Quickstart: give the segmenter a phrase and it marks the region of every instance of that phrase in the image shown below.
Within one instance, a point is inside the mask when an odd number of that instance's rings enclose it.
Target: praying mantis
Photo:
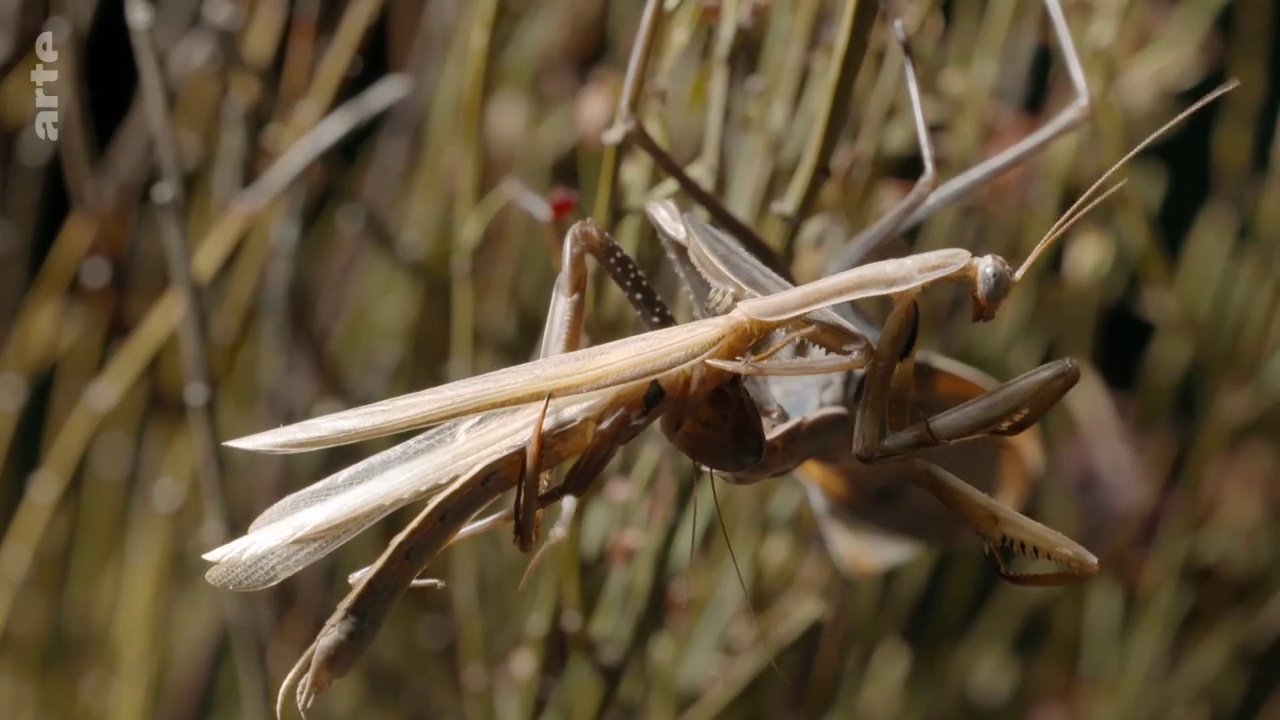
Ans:
[[[853,442],[843,455],[876,462],[915,454],[928,447],[996,433],[1014,434],[1030,425],[1070,387],[1070,364],[1051,364],[1059,375],[1022,377],[929,419],[887,433],[883,416],[894,413],[897,369],[910,353],[915,294],[946,280],[969,285],[976,320],[989,320],[1030,265],[1078,215],[1079,203],[1047,234],[1016,274],[1003,259],[950,249],[862,265],[800,287],[749,286],[723,313],[678,326],[652,309],[636,271],[607,249],[600,251],[606,268],[661,329],[592,348],[576,348],[581,326],[582,263],[565,261],[539,358],[534,362],[243,438],[228,444],[265,452],[297,452],[429,427],[423,434],[283,500],[256,520],[245,537],[209,552],[211,583],[238,589],[264,588],[305,566],[400,506],[427,497],[428,505],[394,541],[338,609],[284,684],[297,680],[300,707],[345,671],[374,635],[388,604],[412,583],[428,560],[489,502],[517,486],[516,533],[521,548],[530,548],[535,509],[580,491],[607,464],[616,450],[659,417],[672,443],[704,465],[741,477],[774,473],[760,465],[771,450],[755,405],[743,388],[756,377],[864,372],[864,390],[855,412]],[[926,205],[932,195],[932,154],[920,114],[912,67],[908,76],[927,173],[914,191],[855,245],[867,248],[892,235]],[[830,305],[878,295],[894,298],[894,311],[876,343],[828,318]],[[944,471],[925,469],[914,479],[955,509],[980,507],[990,500]],[[608,238],[587,220],[570,229],[566,254]],[[796,339],[804,339],[832,353],[821,358],[770,359]],[[547,493],[538,493],[538,476],[574,459],[565,481]],[[725,428],[707,418],[733,420],[733,443],[704,443],[708,430]],[[1076,557],[1077,569],[1091,570],[1087,551]],[[1038,553],[1037,537],[1023,538]],[[765,352],[754,352],[763,341],[772,344]]]
[[[870,263],[797,287],[739,300],[723,313],[588,348],[547,355],[532,362],[245,437],[227,444],[245,449],[281,453],[328,447],[434,425],[431,430],[289,497],[264,512],[245,536],[204,555],[217,563],[207,576],[212,583],[237,590],[264,587],[307,565],[395,509],[425,496],[429,504],[393,542],[332,616],[281,688],[297,679],[300,708],[342,674],[372,639],[391,601],[412,584],[426,562],[482,508],[512,486],[534,487],[536,477],[577,456],[564,482],[541,496],[526,494],[516,515],[519,522],[532,522],[529,511],[579,489],[604,467],[618,446],[660,417],[677,419],[663,428],[674,441],[702,436],[720,416],[751,426],[761,422],[750,405],[725,413],[725,400],[751,402],[748,394],[734,390],[744,377],[865,370],[864,387],[857,411],[851,452],[860,459],[874,461],[990,434],[1014,434],[1033,424],[1073,383],[1070,363],[1052,363],[905,429],[886,434],[881,415],[889,408],[895,366],[907,355],[915,294],[934,284],[957,281],[968,286],[976,320],[990,319],[1032,262],[1084,211],[1116,189],[1088,201],[1119,165],[1115,166],[1046,234],[1017,273],[998,256],[976,257],[964,249],[948,249]],[[1012,511],[992,514],[990,499],[940,468],[926,464],[915,481],[1001,544],[1066,565],[1067,575],[1021,576],[1000,568],[1005,579],[1046,585],[1096,571],[1096,559],[1058,534]],[[811,316],[838,302],[885,295],[895,296],[894,309],[875,347],[853,341]],[[566,307],[549,318],[543,349],[571,347],[581,320],[583,274],[577,261],[566,262],[553,299]],[[605,266],[641,307],[646,297],[637,271],[589,219],[570,228],[565,259],[599,246]],[[758,451],[744,452],[739,444],[686,449],[694,459],[731,474],[750,471],[766,456],[768,437]],[[776,349],[800,337],[843,355],[773,362],[752,348],[782,331]],[[1172,125],[1234,86],[1230,83],[1201,99],[1125,157],[1131,157]],[[1015,530],[1001,524],[1027,521]],[[695,420],[692,432],[681,421]]]
[[[856,505],[859,489],[887,472],[887,485],[914,483],[929,492],[982,538],[1003,579],[1018,584],[1048,585],[1081,580],[1097,572],[1097,559],[1079,544],[990,498],[936,464],[917,458],[908,463],[864,464],[849,447],[855,415],[866,406],[853,372],[836,375],[773,376],[749,387],[754,401],[780,415],[771,431],[770,454],[739,478],[748,483],[794,471],[801,463],[809,465],[810,481],[806,483],[811,502],[832,554],[846,573],[869,566],[878,569],[894,559],[875,559],[876,554],[904,559],[912,554],[903,543],[865,529],[853,529],[846,505]],[[646,208],[686,286],[709,307],[786,288],[788,284],[714,228],[689,215],[679,217],[673,204],[658,202]],[[1004,412],[987,394],[999,387],[992,379],[956,361],[929,353],[918,359],[914,348],[906,350],[909,369],[897,391],[909,393],[895,404],[902,425],[920,410],[939,413],[974,400],[975,412]],[[1001,451],[1009,451],[1017,468],[1001,473],[1002,489],[1012,505],[1020,504],[1027,491],[1028,476],[1042,472],[1043,458],[1038,433],[1024,439],[1020,430],[1008,434],[1019,440],[1006,448],[999,441],[947,459],[997,474]],[[1032,382],[1012,384],[1011,392],[1033,397],[1042,392],[1065,393],[1079,376],[1070,360],[1050,363],[1024,376]],[[1066,572],[1029,575],[1009,571],[998,551],[1007,546],[1038,559],[1042,556],[1067,568]],[[839,318],[826,318],[848,332],[876,340],[874,327],[858,316],[858,327]],[[929,524],[912,517],[909,533]],[[849,547],[853,536],[863,537],[865,547]]]

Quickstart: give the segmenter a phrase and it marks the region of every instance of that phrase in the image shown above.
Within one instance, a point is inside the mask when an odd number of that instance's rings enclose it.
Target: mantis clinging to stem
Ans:
[[[411,583],[424,564],[472,515],[510,486],[580,454],[570,478],[590,480],[620,443],[660,416],[696,417],[700,409],[718,410],[723,391],[744,376],[801,370],[838,371],[866,367],[865,385],[884,383],[879,408],[869,407],[872,390],[864,389],[855,424],[852,452],[869,461],[990,433],[1013,433],[1029,425],[1065,391],[1061,372],[1031,373],[932,418],[887,435],[881,422],[896,364],[906,350],[914,292],[947,279],[968,284],[976,319],[990,319],[1026,269],[1078,215],[1074,207],[1043,239],[1017,274],[1001,258],[948,249],[867,264],[802,286],[741,300],[722,314],[575,351],[242,438],[230,445],[266,452],[293,452],[347,443],[426,426],[450,423],[368,460],[267,510],[246,536],[205,555],[219,563],[209,574],[214,583],[245,589],[271,583],[342,542],[397,507],[430,493],[435,498],[387,550],[378,566],[397,569],[367,576],[330,621],[292,675],[308,671],[298,691],[302,706],[340,674],[372,637],[367,618],[381,619],[355,606],[386,604]],[[751,353],[754,347],[775,333],[818,341],[820,321],[806,317],[834,303],[879,295],[897,295],[894,311],[877,346],[833,343],[848,351],[843,356],[779,363]],[[930,471],[933,492],[955,510],[980,501],[980,494],[954,478]],[[731,447],[718,469],[733,473],[752,469],[764,455]],[[592,222],[586,220],[572,228],[565,252],[606,237]],[[397,482],[370,487],[363,480],[390,465]],[[1167,127],[1233,87],[1227,84],[1179,115]],[[605,265],[623,277],[631,277],[617,252]],[[1114,167],[1076,204],[1087,209],[1090,196],[1115,171]],[[413,475],[430,463],[434,483]],[[639,283],[627,285],[634,298],[642,293]],[[1080,567],[1091,570],[1087,552]]]
[[[751,376],[864,370],[866,378],[847,452],[873,462],[992,432],[1011,433],[1028,426],[1068,388],[1069,365],[1051,364],[1059,375],[1024,377],[924,422],[886,433],[884,415],[892,414],[895,371],[911,347],[915,293],[945,279],[968,284],[977,320],[990,319],[1021,275],[1079,214],[1076,205],[1048,234],[1016,274],[1003,259],[950,249],[859,266],[800,287],[757,286],[721,314],[676,327],[654,312],[654,324],[672,326],[593,348],[579,349],[572,328],[581,324],[580,262],[565,262],[565,286],[556,290],[567,309],[550,315],[540,360],[233,441],[234,446],[269,452],[297,452],[436,425],[422,435],[280,502],[256,521],[246,536],[206,555],[219,563],[209,574],[214,583],[244,589],[269,585],[307,564],[398,507],[426,496],[432,500],[392,545],[330,621],[290,677],[302,677],[298,699],[303,705],[345,670],[376,631],[383,608],[414,580],[428,560],[481,508],[513,485],[522,488],[517,527],[522,547],[531,545],[530,512],[590,481],[617,448],[658,417],[670,439],[700,463],[748,477],[768,455],[773,438],[752,430],[720,445],[692,441],[705,436],[704,412],[758,427],[761,421],[742,387]],[[850,334],[824,316],[829,305],[872,296],[893,296],[896,305],[884,332],[874,344],[864,333]],[[933,185],[922,178],[923,193],[914,192],[868,236],[879,242],[911,217]],[[780,362],[768,356],[800,337],[831,351],[831,356]],[[605,262],[634,300],[644,300],[642,285],[630,281],[635,270],[604,250]],[[599,228],[587,221],[570,229],[566,252],[608,239]],[[566,481],[538,497],[536,476],[577,457]],[[932,474],[938,493],[951,492],[957,503],[982,503],[953,478]],[[932,175],[932,149],[921,131],[922,154]],[[908,88],[918,110],[918,92],[909,73]],[[762,341],[773,346],[757,353]]]

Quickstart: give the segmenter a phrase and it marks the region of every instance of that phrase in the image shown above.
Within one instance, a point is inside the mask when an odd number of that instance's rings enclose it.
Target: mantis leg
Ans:
[[[538,356],[547,357],[577,350],[582,346],[588,271],[586,257],[592,255],[620,288],[646,325],[652,329],[675,325],[675,319],[633,259],[598,225],[589,219],[573,224],[567,232],[562,251],[561,268],[553,289]],[[523,481],[518,489],[515,507],[476,521],[462,531],[464,535],[478,534],[512,519],[516,519],[516,542],[523,552],[530,550],[534,542],[534,515],[541,509],[567,496],[579,497],[613,456],[619,446],[630,440],[634,434],[625,436],[606,419],[570,471],[571,483],[567,480],[557,489],[544,493],[528,491]],[[662,399],[661,386],[656,386],[657,397],[650,391],[643,399],[645,414],[657,411]],[[571,520],[575,503],[562,511],[557,527]],[[625,408],[613,417],[631,419],[630,408]]]
[[[429,503],[409,525],[396,536],[353,591],[346,596],[282,683],[277,703],[277,715],[282,717],[284,700],[290,687],[296,682],[296,703],[304,711],[318,694],[347,673],[375,637],[392,604],[416,579],[423,566],[443,548],[464,520],[493,499],[493,488],[498,480],[536,471],[527,467],[525,454],[509,454],[455,481],[456,491],[443,493]]]
[[[885,437],[886,426],[900,425],[909,412],[911,399],[907,394],[914,383],[914,340],[917,329],[917,310],[913,294],[897,296],[863,383],[854,432],[854,453],[864,463],[882,462],[906,455],[917,471],[910,474],[912,481],[932,494],[977,532],[996,561],[998,574],[1008,582],[1027,585],[1052,585],[1076,582],[1097,572],[1097,558],[1069,538],[1006,507],[936,465],[909,456],[916,450],[992,435],[1015,435],[1030,427],[1074,385],[1080,373],[1070,359],[1049,363],[961,404]],[[1011,571],[1006,566],[1000,552],[1007,547],[1033,558],[1050,560],[1066,568],[1066,572],[1027,574]]]
[[[618,145],[624,141],[636,144],[699,205],[705,208],[718,223],[736,237],[757,257],[783,276],[788,274],[785,266],[773,251],[749,225],[730,212],[715,195],[690,176],[680,164],[666,152],[648,132],[636,114],[641,90],[650,55],[662,18],[662,0],[648,0],[632,51],[614,124],[605,134],[604,141],[610,145]],[[618,161],[614,158],[615,174]]]
[[[914,293],[904,293],[894,298],[894,305],[886,321],[862,383],[862,394],[857,406],[852,452],[865,463],[874,457],[884,436],[885,413],[890,405],[890,393],[895,387],[893,380],[899,363],[913,355],[918,322],[918,312]],[[907,404],[903,398],[895,398],[892,404],[899,406]],[[901,393],[903,384],[896,384]]]
[[[913,228],[935,211],[958,200],[1011,167],[1042,151],[1055,139],[1073,130],[1090,116],[1090,94],[1081,61],[1070,32],[1060,0],[1043,0],[1047,15],[1057,42],[1063,55],[1067,73],[1075,94],[1074,99],[1042,126],[1015,144],[940,185],[915,206],[895,229],[900,232]],[[859,265],[892,235],[881,231],[878,224],[861,232],[842,247],[827,265],[827,274],[833,274]]]
[[[989,435],[1013,436],[1032,426],[1074,386],[1079,378],[1079,368],[1070,357],[1047,363],[1002,384],[983,395],[891,434],[880,443],[875,452],[876,457],[890,457],[904,455],[920,449],[959,442]]]
[[[903,229],[904,222],[917,211],[934,192],[937,181],[937,175],[933,144],[923,112],[919,84],[913,56],[903,20],[896,10],[894,0],[882,0],[882,6],[895,40],[902,52],[905,75],[923,168],[911,191],[896,204],[894,208],[861,233],[862,242],[872,248],[877,247]],[[860,262],[863,256],[859,255],[854,260],[852,267]]]
[[[1093,554],[1066,536],[1002,505],[945,470],[931,463],[911,459],[919,471],[912,475],[913,481],[928,491],[965,521],[979,534],[997,565],[997,571],[1002,579],[1015,584],[1037,586],[1061,585],[1080,581],[1096,574],[1099,562]],[[1005,548],[1032,558],[1051,561],[1066,569],[1062,572],[1028,574],[1009,570],[1000,554]]]
[[[790,281],[789,272],[772,248],[759,237],[751,227],[733,214],[709,191],[692,178],[651,136],[635,113],[642,78],[657,29],[660,12],[658,0],[650,0],[628,69],[615,125],[606,135],[606,141],[614,143],[626,139],[636,144],[722,227],[744,245],[748,251],[781,277]],[[904,72],[923,166],[923,170],[912,189],[896,206],[863,233],[875,247],[894,234],[907,219],[933,194],[937,179],[934,148],[924,115],[917,72],[903,22],[891,0],[882,0],[882,6],[895,38],[904,55]]]
[[[760,413],[740,378],[735,377],[719,385],[683,395],[678,400],[657,396],[666,394],[656,385],[649,389],[654,411],[662,404],[662,425],[664,433],[675,446],[698,463],[723,472],[734,472],[754,466],[764,454],[765,439]],[[566,238],[561,276],[557,283],[557,297],[572,300],[574,309],[580,307],[585,290],[585,256],[590,255],[596,258],[614,282],[621,288],[646,327],[652,330],[674,326],[675,318],[631,257],[594,223],[586,222],[575,225]],[[605,431],[607,420],[597,432],[600,439],[592,447],[614,443],[608,454],[634,436],[624,423],[615,431]],[[589,483],[565,480],[566,489],[544,496],[544,504],[567,494],[579,495]],[[595,477],[585,471],[576,473],[576,477]],[[599,463],[592,460],[585,468]]]
[[[525,460],[520,480],[516,487],[514,535],[516,544],[522,552],[528,552],[534,545],[540,510],[538,499],[541,461],[543,426],[551,397],[548,395],[535,422],[531,440],[527,446]]]
[[[1079,378],[1079,368],[1073,360],[1067,358],[1049,362],[961,404],[908,426],[912,401],[910,393],[913,386],[915,339],[918,328],[918,317],[914,293],[905,293],[896,297],[865,375],[856,411],[853,450],[858,459],[868,462],[907,455],[915,451],[992,435],[1008,436],[1017,435],[1033,425],[1075,385]]]

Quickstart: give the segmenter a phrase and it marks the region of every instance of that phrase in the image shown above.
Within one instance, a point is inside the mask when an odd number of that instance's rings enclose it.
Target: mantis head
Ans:
[[[1014,273],[1010,265],[998,255],[987,255],[977,259],[973,289],[973,320],[978,323],[992,320],[1015,283]]]

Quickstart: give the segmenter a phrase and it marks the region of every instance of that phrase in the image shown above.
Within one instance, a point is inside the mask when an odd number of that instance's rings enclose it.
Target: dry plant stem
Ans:
[[[704,120],[702,149],[696,161],[708,181],[715,186],[721,163],[721,150],[724,140],[724,129],[728,124],[726,116],[731,75],[729,61],[737,29],[736,12],[735,7],[733,12],[723,12],[717,24],[711,62],[711,75],[709,85],[710,98]]]
[[[104,208],[95,212],[88,209],[73,209],[64,221],[49,253],[24,298],[0,354],[0,374],[7,375],[12,386],[15,377],[23,391],[20,401],[0,411],[0,464],[7,458],[19,416],[27,404],[31,378],[46,369],[59,352],[55,339],[40,332],[40,327],[60,325],[66,305],[63,300],[83,259],[96,241],[109,240],[117,218],[130,215],[139,203],[143,179],[150,170],[148,137],[139,98],[133,104],[103,156],[96,181],[101,190]]]
[[[363,39],[376,20],[384,4],[381,0],[355,0],[346,4],[343,14],[325,52],[321,55],[305,97],[295,107],[292,115],[286,123],[283,147],[291,147],[296,140],[312,129],[320,119],[324,109],[332,105],[359,51]]]
[[[244,186],[244,165],[249,152],[246,105],[245,101],[233,90],[222,97],[219,108],[220,119],[216,153],[211,174],[210,206],[214,214],[221,213]]]
[[[0,373],[9,385],[20,383],[26,396],[31,377],[45,367],[46,357],[54,352],[51,341],[43,344],[35,342],[40,326],[52,318],[55,324],[62,318],[63,299],[75,278],[82,259],[91,247],[98,231],[98,218],[86,210],[73,210],[62,224],[45,261],[27,291],[6,338],[0,357]],[[0,411],[0,464],[6,459],[22,410],[26,404],[24,397],[23,402],[9,403]]]
[[[787,247],[800,220],[805,216],[815,197],[828,162],[845,124],[854,83],[865,58],[878,4],[868,0],[847,0],[839,20],[839,39],[824,81],[826,86],[822,108],[816,113],[818,125],[809,132],[809,140],[783,196],[771,205],[772,214],[763,234],[773,242],[775,247]]]
[[[829,19],[829,4],[820,0],[799,0],[787,5],[786,15],[773,15],[774,20],[785,16],[784,27],[776,27],[772,21],[765,31],[755,68],[763,92],[747,95],[750,109],[734,143],[734,171],[724,175],[721,202],[735,214],[755,220],[767,203],[766,196],[780,179],[774,177],[779,166],[784,165],[783,148],[791,145],[800,133],[809,131],[796,121],[810,116],[804,109],[813,110],[812,96],[821,91],[815,82],[806,82],[813,48],[811,44],[821,16],[824,30]],[[791,247],[781,241],[771,229],[776,220],[766,212],[760,234],[787,255]],[[821,123],[820,113],[814,113],[812,124]]]
[[[348,287],[352,285],[350,278],[360,264],[360,259],[366,248],[365,241],[371,239],[385,250],[385,257],[401,260],[400,254],[395,251],[394,233],[389,230],[393,201],[409,167],[404,161],[404,152],[413,147],[417,129],[432,92],[430,73],[435,53],[440,52],[430,36],[433,26],[431,8],[422,6],[412,45],[406,63],[405,71],[412,79],[412,93],[392,108],[377,132],[367,170],[361,179],[357,199],[366,212],[366,232],[338,238],[333,257],[324,271],[325,283],[327,287]],[[318,298],[314,313],[321,337],[331,339],[345,299],[342,293],[325,293]]]
[[[628,130],[625,123],[634,113],[643,91],[645,72],[663,20],[662,0],[647,0],[636,34],[613,125],[604,134],[605,147],[593,215],[606,230],[612,227],[614,203],[620,166],[621,144]]]
[[[361,1],[347,4],[326,50],[319,58],[310,86],[301,100],[281,110],[280,116],[272,118],[269,126],[278,133],[264,133],[263,138],[280,139],[281,143],[267,148],[274,153],[291,144],[294,139],[314,125],[323,109],[328,107],[346,78],[347,70],[356,59],[364,37],[377,17],[382,2]],[[250,233],[229,271],[220,302],[211,315],[213,336],[221,338],[241,337],[246,319],[251,311],[270,255],[272,229],[288,209],[283,202],[273,201],[263,214],[267,220]],[[286,62],[302,63],[311,43],[308,31],[292,31],[287,37]],[[285,67],[286,75],[303,74]]]
[[[98,424],[117,404],[172,335],[187,307],[175,289],[169,289],[153,304],[133,332],[122,343],[70,413],[39,468],[30,477],[22,499],[0,545],[0,567],[6,568],[0,580],[0,635],[7,626],[15,597],[28,573],[36,549]],[[205,235],[192,257],[191,274],[196,285],[204,286],[216,275],[264,207],[321,155],[358,126],[376,116],[409,92],[406,78],[394,75],[379,80],[358,96],[340,106],[296,142],[253,183],[242,191]]]
[[[726,117],[732,73],[729,62],[738,28],[736,3],[727,3],[719,14],[711,44],[710,70],[706,88],[707,103],[704,115],[701,148],[697,157],[684,171],[692,181],[714,188],[719,184],[721,160],[721,150],[724,140],[724,129],[729,124]],[[678,184],[674,177],[650,190],[653,195],[665,196],[673,191]]]
[[[668,522],[654,556],[654,565],[650,572],[650,582],[642,608],[637,616],[639,622],[630,630],[621,652],[609,654],[619,660],[607,661],[602,659],[602,648],[591,648],[591,660],[601,675],[605,690],[597,702],[593,716],[602,719],[611,707],[611,701],[621,687],[623,674],[626,668],[625,660],[633,657],[640,644],[649,634],[649,630],[663,618],[662,606],[667,595],[667,583],[663,572],[676,542],[682,524],[678,522]],[[680,519],[696,497],[696,468],[695,476],[689,481],[679,483],[671,516]]]
[[[759,626],[771,628],[768,633],[762,634],[759,648],[734,660],[717,682],[701,695],[695,703],[678,716],[680,720],[711,720],[725,715],[728,707],[742,694],[767,666],[776,667],[776,657],[785,649],[794,643],[829,611],[828,605],[820,599],[814,588],[802,583],[796,585],[760,615]]]
[[[453,276],[450,327],[450,379],[472,374],[474,365],[474,310],[473,255],[483,239],[484,231],[498,206],[491,201],[492,210],[483,206],[481,191],[483,157],[478,132],[481,120],[489,61],[490,42],[497,11],[497,2],[486,0],[474,5],[466,50],[466,77],[462,108],[461,136],[457,138],[457,146],[461,148],[453,207],[453,242],[450,248],[450,269]],[[502,194],[493,194],[493,198],[501,198]]]
[[[17,40],[21,27],[20,21],[24,7],[21,0],[4,0],[0,5],[0,66],[8,66],[15,56],[18,44]]]
[[[177,329],[184,384],[183,397],[193,446],[204,514],[204,531],[214,543],[223,542],[230,534],[223,491],[223,475],[215,424],[213,383],[208,367],[201,297],[191,278],[183,218],[186,210],[182,176],[163,77],[151,33],[156,9],[147,0],[126,0],[125,14],[139,75],[139,85],[153,139],[153,154],[160,179],[153,185],[151,193],[170,282],[187,309]],[[230,637],[241,694],[242,712],[246,718],[266,717],[265,671],[260,659],[259,643],[247,603],[225,595],[221,601],[227,631]]]
[[[120,542],[133,561],[121,568],[114,601],[119,609],[113,615],[111,664],[119,681],[112,683],[110,695],[103,704],[110,710],[101,716],[110,720],[154,716],[153,701],[160,654],[152,651],[161,641],[157,619],[163,608],[175,566],[170,560],[175,553],[174,540],[181,536],[174,516],[152,511],[146,493],[135,493],[122,510],[127,519],[122,528]],[[143,476],[180,478],[188,483],[193,465],[191,439],[175,414],[155,415],[148,434],[153,443],[149,455],[139,467]],[[214,618],[208,625],[219,625]]]
[[[186,210],[182,175],[161,71],[151,35],[155,9],[147,0],[127,0],[125,12],[139,73],[139,83],[153,140],[154,154],[159,180],[152,186],[150,196],[156,208],[157,222],[171,284],[189,310],[181,318],[177,330],[184,380],[184,399],[193,436],[203,491],[212,493],[204,499],[213,533],[224,536],[228,530],[224,503],[221,493],[221,467],[212,412],[213,395],[203,326],[201,294],[192,282],[183,227]]]
[[[787,278],[788,272],[769,247],[752,229],[727,210],[713,193],[704,188],[661,148],[643,126],[638,115],[639,98],[652,49],[661,21],[661,0],[649,0],[641,24],[629,63],[615,122],[605,134],[604,141],[615,153],[607,158],[605,168],[601,175],[601,197],[607,197],[610,203],[616,184],[617,162],[615,146],[624,141],[634,142],[696,202],[710,213],[716,221],[726,228],[774,271]]]
[[[457,161],[452,205],[453,239],[449,249],[451,265],[470,268],[473,253],[483,233],[475,233],[476,246],[464,247],[465,228],[481,200],[484,156],[480,138],[493,32],[498,6],[497,0],[480,0],[468,4],[469,13],[462,26],[466,35],[455,40],[464,50],[463,84],[459,103],[462,119],[455,129],[454,146]],[[473,318],[463,316],[474,307],[474,295],[459,297],[460,293],[473,289],[469,271],[467,281],[450,286],[455,302],[451,303],[449,376],[457,377],[473,373],[475,324]],[[487,657],[486,628],[469,612],[457,616],[456,661],[459,668],[490,668]],[[480,604],[479,581],[472,546],[459,547],[450,568],[449,583],[454,601],[463,604]],[[487,677],[482,677],[479,683],[463,685],[463,701],[467,716],[481,720],[491,716],[491,700],[487,691]],[[536,487],[528,500],[536,503],[538,467],[535,463],[524,471]],[[541,450],[541,418],[545,416],[546,403],[529,451]],[[527,541],[532,544],[532,522],[527,526],[517,524],[517,532],[528,529]],[[517,487],[524,488],[527,482],[519,482]]]

